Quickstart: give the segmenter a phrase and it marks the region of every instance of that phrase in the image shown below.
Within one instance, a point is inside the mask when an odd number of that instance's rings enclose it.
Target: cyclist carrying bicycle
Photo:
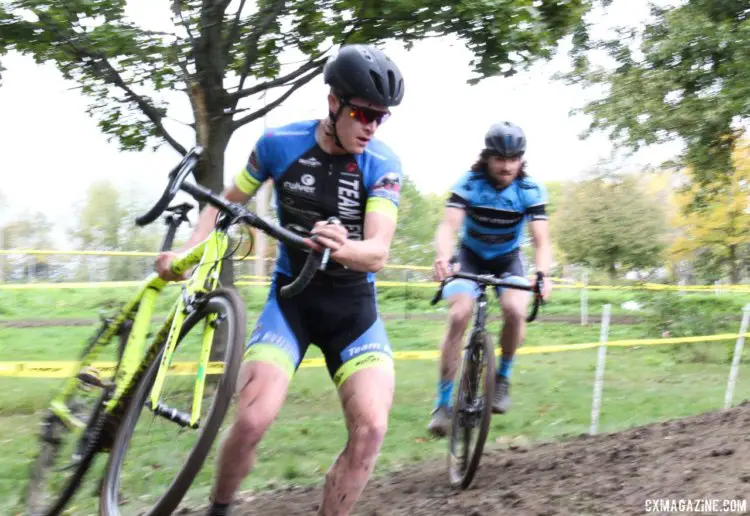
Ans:
[[[328,99],[329,116],[324,120],[302,121],[267,131],[256,144],[246,165],[223,195],[231,202],[246,203],[266,179],[273,181],[278,200],[278,216],[283,227],[316,235],[311,247],[331,249],[331,261],[325,271],[319,271],[304,292],[290,299],[279,296],[279,290],[299,274],[307,254],[280,244],[267,302],[248,343],[239,375],[236,418],[222,443],[209,516],[226,515],[240,483],[253,467],[258,443],[278,415],[287,396],[288,386],[310,343],[315,342],[323,352],[330,375],[339,392],[348,431],[347,444],[327,473],[319,515],[349,514],[369,480],[385,435],[394,389],[394,373],[389,342],[377,308],[374,275],[386,262],[396,225],[402,172],[399,158],[373,135],[390,114],[389,108],[401,104],[405,83],[397,66],[380,50],[370,45],[346,45],[327,61],[322,75],[330,88]],[[203,240],[213,229],[217,211],[207,206],[202,213],[195,231],[183,249]],[[157,271],[167,279],[175,279],[168,268],[175,254],[164,253],[157,258]],[[325,224],[328,217],[337,217],[342,224]]]
[[[526,137],[521,128],[508,122],[491,125],[485,137],[485,148],[474,165],[453,187],[435,238],[436,257],[433,270],[436,281],[441,281],[451,274],[453,261],[463,271],[476,274],[492,274],[528,284],[520,256],[524,225],[528,219],[535,252],[536,275],[542,284],[542,298],[548,299],[552,283],[544,279],[550,266],[551,254],[546,208],[547,196],[544,187],[527,175],[522,158],[526,149]],[[463,336],[468,325],[478,291],[475,283],[464,279],[456,279],[445,286],[443,297],[449,302],[449,328],[442,342],[437,397],[427,431],[437,437],[446,436],[451,420],[450,404]],[[509,407],[509,380],[514,354],[524,337],[526,312],[530,297],[528,292],[510,289],[497,293],[504,317],[501,339],[502,356],[499,360],[492,408],[494,413],[505,413]],[[457,256],[452,258],[455,236],[462,229]]]

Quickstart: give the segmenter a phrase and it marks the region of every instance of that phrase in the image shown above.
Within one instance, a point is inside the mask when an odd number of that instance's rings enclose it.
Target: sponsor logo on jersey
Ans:
[[[302,179],[303,183],[297,182],[284,181],[283,185],[285,189],[296,192],[302,192],[308,194],[314,194],[316,190],[312,176],[308,176],[313,180],[309,185],[304,184],[304,175]]]
[[[260,169],[257,154],[257,150],[253,149],[251,153],[248,161],[247,166],[248,171],[257,173]]]
[[[300,158],[297,162],[301,164],[312,168],[316,168],[321,166],[321,162],[318,160],[313,156],[314,157],[306,158]]]
[[[379,342],[372,342],[361,345],[349,346],[345,351],[345,355],[344,360],[348,360],[364,353],[378,351],[390,354],[391,352],[391,346],[387,343],[384,344]]]
[[[349,233],[348,237],[353,240],[361,240],[363,229],[363,206],[361,200],[359,179],[345,179],[341,176],[338,181],[337,196],[337,205],[339,218]]]
[[[521,222],[522,218],[520,214],[516,216],[512,216],[509,218],[494,217],[480,214],[476,212],[472,212],[471,216],[476,222],[492,225],[496,225],[506,227],[515,225]]]
[[[252,334],[248,345],[259,344],[272,344],[284,350],[288,354],[293,357],[299,355],[296,346],[288,339],[284,336],[271,330],[265,330],[259,325]]]
[[[376,183],[372,191],[372,195],[376,197],[382,197],[388,199],[397,204],[399,203],[401,184],[401,180],[398,174],[393,172],[389,172],[382,176]]]
[[[311,186],[315,184],[315,177],[310,174],[305,174],[301,177],[301,181],[303,185],[307,186]]]

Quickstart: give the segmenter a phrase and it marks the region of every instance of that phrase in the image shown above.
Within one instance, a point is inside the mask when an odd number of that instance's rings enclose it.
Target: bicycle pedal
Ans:
[[[80,372],[77,376],[78,380],[87,385],[104,389],[109,389],[114,387],[114,384],[110,382],[106,382],[101,379],[98,370],[92,367],[88,367]]]

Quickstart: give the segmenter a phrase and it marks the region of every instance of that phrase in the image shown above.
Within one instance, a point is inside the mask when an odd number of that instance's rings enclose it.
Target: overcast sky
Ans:
[[[408,53],[399,43],[384,46],[403,72],[406,83],[405,100],[376,134],[400,156],[404,169],[424,192],[444,192],[471,164],[481,148],[485,131],[493,123],[509,119],[525,129],[528,139],[527,158],[531,175],[543,181],[573,178],[609,156],[613,149],[604,134],[582,141],[577,138],[588,122],[584,117],[569,117],[569,109],[581,106],[588,97],[581,89],[551,80],[552,74],[567,67],[568,61],[564,51],[549,63],[541,63],[511,79],[491,78],[475,86],[468,86],[470,53],[461,43],[451,39],[433,39],[418,44]],[[9,199],[5,217],[23,210],[39,210],[58,220],[70,214],[71,205],[82,197],[86,185],[97,178],[109,178],[124,188],[135,183],[155,197],[162,190],[167,172],[180,158],[167,144],[155,152],[119,152],[117,142],[109,142],[85,111],[89,101],[50,64],[38,65],[31,58],[11,54],[1,60],[6,68],[0,89],[0,141],[2,145],[2,181],[0,189]],[[265,122],[272,127],[300,119],[319,118],[326,115],[326,90],[321,76],[294,94],[285,104],[268,115]],[[226,152],[226,182],[243,166],[254,142],[263,131],[262,119],[236,132]],[[168,1],[130,0],[130,14],[137,21],[156,29],[170,28]],[[634,24],[644,20],[648,13],[646,0],[619,0],[598,20],[602,29],[611,23]],[[627,162],[628,167],[657,164],[680,150],[676,144],[639,153]],[[170,115],[179,120],[191,121],[188,103],[180,94],[170,106]],[[186,148],[194,143],[192,131],[171,120],[165,124]],[[254,107],[262,106],[262,99],[254,99]]]

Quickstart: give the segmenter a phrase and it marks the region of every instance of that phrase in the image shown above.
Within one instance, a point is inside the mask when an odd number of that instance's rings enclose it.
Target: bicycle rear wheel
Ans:
[[[109,331],[112,323],[105,321],[84,349],[80,359],[81,365],[65,383],[65,390],[72,380],[74,385],[63,398],[55,398],[56,409],[47,409],[41,423],[39,436],[40,450],[31,466],[30,477],[26,490],[26,507],[29,514],[36,516],[51,516],[59,514],[69,503],[81,484],[103,444],[101,419],[103,406],[115,388],[110,382],[115,377],[116,366],[111,374],[103,374],[91,366],[83,365],[90,361],[89,356],[94,352],[98,357],[104,344],[98,340]],[[130,321],[126,320],[118,329],[116,335],[120,341],[116,349],[110,344],[107,349],[118,364],[130,331]]]
[[[495,379],[495,366],[494,349],[489,335],[483,332],[472,333],[469,344],[464,352],[456,395],[454,401],[448,459],[449,480],[452,486],[465,489],[469,486],[477,471],[490,426],[492,411],[492,401]]]
[[[172,514],[179,504],[203,465],[228,410],[233,396],[245,341],[246,319],[244,304],[236,291],[221,288],[207,294],[199,307],[186,317],[178,342],[178,348],[185,346],[194,327],[213,313],[217,315],[216,324],[226,325],[226,331],[216,333],[224,338],[223,372],[220,376],[214,399],[196,431],[188,426],[172,437],[168,430],[159,432],[163,428],[174,430],[175,424],[157,416],[143,424],[151,434],[145,448],[140,448],[132,443],[134,432],[143,413],[152,411],[147,405],[152,387],[160,367],[163,350],[149,367],[137,389],[132,402],[126,412],[114,441],[107,466],[100,496],[100,515],[105,516],[119,516],[122,510],[141,515],[161,515]],[[144,458],[138,451],[145,451],[156,461],[158,457],[178,452],[179,448],[164,450],[168,446],[172,447],[171,437],[176,442],[185,435],[181,432],[192,432],[191,439],[197,434],[186,459],[180,463],[178,472],[169,480],[151,478],[144,481],[143,476],[153,474],[153,470],[162,468],[163,464],[147,463],[151,457]],[[135,490],[143,488],[149,492],[137,493],[130,498],[124,491],[121,501],[120,492],[123,487]],[[125,467],[126,453],[133,451],[131,466]],[[165,437],[164,446],[152,445],[152,440]],[[137,483],[147,481],[147,487]],[[159,472],[161,476],[172,474]],[[180,394],[185,395],[184,387]]]

